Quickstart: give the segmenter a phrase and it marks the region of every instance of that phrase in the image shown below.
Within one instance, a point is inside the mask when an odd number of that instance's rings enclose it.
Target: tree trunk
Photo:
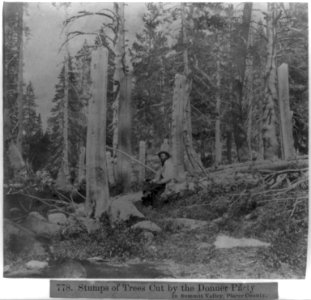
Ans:
[[[20,3],[21,4],[16,7],[18,8],[17,17],[18,22],[17,25],[18,30],[17,28],[18,33],[17,36],[18,58],[18,62],[17,95],[17,100],[16,98],[17,103],[18,117],[17,115],[18,123],[18,132],[17,136],[16,143],[17,148],[21,155],[23,154],[23,128],[23,10],[24,4]]]
[[[118,138],[118,149],[130,155],[132,151],[131,146],[131,128],[132,126],[131,121],[132,117],[131,108],[131,100],[132,80],[132,76],[127,73],[123,79],[122,78],[120,89],[119,105]],[[118,176],[117,179],[118,183],[122,185],[124,192],[128,192],[130,188],[131,184],[131,172],[132,174],[131,162],[128,157],[119,152],[117,155],[117,172]]]
[[[187,171],[191,173],[196,172],[201,172],[204,168],[199,155],[196,152],[193,146],[192,135],[191,113],[190,94],[192,86],[192,83],[189,78],[190,71],[189,67],[188,52],[188,39],[186,29],[186,15],[185,8],[187,4],[183,2],[182,7],[182,28],[184,48],[183,53],[184,74],[185,78],[185,82],[182,105],[183,105],[183,111],[184,129],[183,139],[185,154],[185,164]]]
[[[125,37],[124,33],[125,28],[124,9],[124,3],[114,3],[114,10],[119,19],[118,29],[115,43],[114,47],[115,57],[115,67],[113,79],[114,85],[114,99],[112,107],[113,113],[112,127],[113,129],[113,157],[117,156],[116,150],[114,150],[118,148],[118,134],[119,112],[119,102],[120,94],[121,82],[124,76],[123,64],[123,60],[125,57]]]
[[[68,71],[69,63],[69,57],[68,52],[66,58],[65,56],[64,71],[64,110],[63,131],[63,152],[62,163],[61,167],[63,172],[65,176],[65,185],[70,185],[70,181],[69,162],[68,156],[69,152],[69,137],[68,133],[69,129],[69,115],[68,111],[69,97],[69,75],[68,77],[69,69]]]
[[[85,174],[86,170],[85,162],[86,148],[82,146],[83,147],[80,147],[79,161],[78,170],[78,184],[81,184],[85,178]]]
[[[267,53],[265,75],[265,95],[263,103],[263,124],[262,133],[264,152],[264,159],[276,159],[279,155],[279,144],[277,134],[277,124],[276,111],[275,107],[278,99],[276,85],[276,33],[275,14],[276,12],[274,3],[268,3],[267,28]]]
[[[221,82],[220,73],[220,57],[219,53],[220,51],[219,38],[217,35],[217,47],[216,70],[216,83],[217,87],[216,96],[216,112],[215,133],[215,163],[217,167],[221,162],[222,158],[222,149],[221,138],[220,119],[220,101],[221,101],[220,97],[220,93],[221,85],[220,87]]]
[[[252,14],[252,3],[245,3],[243,11],[242,22],[239,32],[239,43],[237,47],[236,58],[237,67],[238,75],[238,79],[235,84],[235,96],[236,98],[235,117],[233,121],[234,133],[234,137],[237,149],[237,153],[239,161],[245,161],[249,159],[249,154],[247,142],[247,134],[245,130],[245,118],[243,110],[244,105],[245,105],[243,100],[245,91],[244,87],[245,83],[245,75],[248,46],[249,33]]]
[[[146,145],[145,141],[140,141],[139,146],[139,159],[141,163],[145,165],[147,163],[145,162],[146,156]],[[139,170],[139,182],[143,182],[145,179],[145,167],[143,166],[141,166]]]
[[[294,141],[293,136],[292,113],[290,109],[289,96],[288,68],[288,66],[284,62],[278,69],[278,81],[279,99],[280,119],[282,142],[282,158],[287,159],[294,158],[295,154]]]
[[[106,158],[106,121],[107,97],[108,50],[103,48],[99,48],[92,53],[91,71],[92,85],[92,97],[89,103],[87,136],[86,159],[86,209],[89,216],[93,215],[99,219],[101,215],[108,210],[109,204],[109,197],[108,176]]]
[[[115,185],[114,168],[113,157],[112,159],[111,153],[110,151],[106,151],[107,166],[108,172],[108,180],[110,185],[113,186]]]
[[[172,156],[174,167],[174,171],[176,180],[183,180],[185,175],[184,158],[183,128],[184,114],[184,109],[186,97],[185,96],[187,83],[186,85],[187,80],[185,76],[180,74],[175,74],[175,84],[173,98],[172,121]]]

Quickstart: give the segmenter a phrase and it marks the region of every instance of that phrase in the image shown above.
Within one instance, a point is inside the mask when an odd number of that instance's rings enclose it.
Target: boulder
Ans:
[[[101,228],[100,222],[97,220],[85,217],[79,217],[78,220],[83,223],[83,224],[86,228],[88,233],[91,234],[95,232]]]
[[[5,219],[3,228],[4,238],[5,251],[8,251],[13,253],[26,255],[30,254],[35,257],[39,257],[46,256],[47,253],[44,247],[40,242],[36,240],[35,235],[33,232],[27,229],[20,225]]]
[[[63,213],[52,213],[48,215],[48,221],[51,223],[56,224],[63,225],[67,223],[67,218],[65,214]]]
[[[3,273],[6,273],[10,271],[11,270],[11,266],[9,265],[5,265],[3,268]]]
[[[139,211],[138,210],[133,203],[127,200],[120,198],[121,199],[116,199],[112,201],[110,206],[109,209],[109,213],[110,219],[112,223],[118,223],[130,220],[132,218],[141,219],[145,219],[145,216]]]
[[[229,248],[242,247],[240,248],[249,247],[269,247],[270,243],[263,242],[259,240],[250,238],[240,238],[240,239],[227,236],[223,235],[218,235],[214,244],[214,246],[219,249],[224,248]]]
[[[127,194],[120,195],[115,197],[115,200],[112,201],[118,200],[120,201],[124,201],[135,202],[133,203],[140,201],[143,195],[142,191],[139,191],[139,192]]]
[[[143,231],[141,235],[142,236],[145,241],[146,239],[147,244],[151,243],[154,238],[154,234],[152,232],[148,231]]]
[[[50,273],[51,277],[62,278],[87,278],[87,272],[85,268],[80,262],[72,260],[67,260],[57,265],[51,266],[50,271]]]
[[[52,236],[57,235],[60,231],[62,227],[60,225],[51,223],[45,218],[37,212],[31,212],[27,217],[25,222],[23,224],[26,228],[32,231],[38,235],[48,236]]]
[[[135,224],[130,228],[135,229],[140,229],[152,232],[160,232],[162,231],[160,227],[154,223],[150,221],[142,221]]]
[[[209,223],[206,221],[198,220],[194,219],[182,218],[170,218],[167,220],[173,223],[173,226],[176,226],[180,228],[184,228],[187,230],[192,230],[206,226]]]
[[[86,217],[87,215],[84,203],[80,203],[78,204],[74,204],[75,208],[75,215],[78,216]]]
[[[45,269],[47,266],[48,268],[48,262],[44,261],[30,260],[32,261],[27,262],[26,264],[26,268],[32,270],[37,270],[39,271]]]

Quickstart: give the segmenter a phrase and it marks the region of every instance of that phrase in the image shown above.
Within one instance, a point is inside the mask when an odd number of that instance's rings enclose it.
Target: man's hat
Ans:
[[[166,138],[161,146],[160,151],[156,154],[160,157],[161,154],[164,153],[169,157],[171,157],[170,150],[170,148],[168,144],[168,140],[167,142]]]

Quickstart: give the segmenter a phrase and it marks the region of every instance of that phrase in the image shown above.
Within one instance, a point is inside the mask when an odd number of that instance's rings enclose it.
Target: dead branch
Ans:
[[[132,156],[131,156],[123,151],[120,150],[109,146],[107,145],[106,144],[106,148],[110,150],[114,150],[124,155],[135,162],[143,166],[152,172],[156,174],[158,172],[148,166],[144,164]]]

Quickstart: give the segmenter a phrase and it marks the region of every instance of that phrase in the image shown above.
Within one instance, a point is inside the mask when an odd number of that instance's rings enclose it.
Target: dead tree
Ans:
[[[288,68],[288,67],[284,62],[278,69],[278,84],[279,98],[280,120],[281,133],[282,149],[282,159],[289,159],[294,158],[295,154],[294,142],[293,135],[293,130],[292,117],[293,113],[290,109],[289,96]]]
[[[91,69],[92,87],[92,97],[89,103],[88,112],[87,144],[86,149],[86,210],[89,216],[93,215],[98,218],[109,209],[109,198],[108,175],[106,159],[106,122],[107,98],[108,49],[103,48],[99,48],[92,53]]]
[[[264,150],[264,159],[274,159],[278,157],[279,151],[279,143],[277,133],[277,129],[276,106],[278,99],[276,84],[276,39],[276,25],[277,19],[276,12],[275,3],[268,3],[268,12],[266,18],[267,24],[266,28],[267,32],[267,52],[266,56],[265,77],[265,95],[263,103],[263,121],[262,134]]]

